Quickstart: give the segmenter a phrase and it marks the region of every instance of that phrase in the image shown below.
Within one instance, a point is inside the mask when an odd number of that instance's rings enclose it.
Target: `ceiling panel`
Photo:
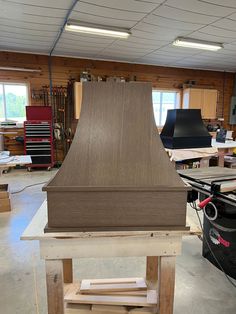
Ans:
[[[224,6],[224,2],[223,0],[221,5],[216,5],[212,3],[206,2],[208,1],[191,0],[185,1],[187,0],[168,0],[166,3],[167,6],[180,9],[186,12],[191,12],[198,13],[204,16],[206,16],[223,17],[227,15],[232,14],[232,9]]]
[[[60,27],[60,23],[58,22],[59,23],[54,22],[54,24],[37,23],[34,21],[29,22],[24,20],[20,20],[12,19],[1,18],[0,21],[0,27],[3,26],[8,26],[16,28],[26,29],[37,30],[44,31],[48,31],[50,28],[50,31],[57,32],[59,27]]]
[[[142,27],[138,27],[132,30],[132,34],[138,38],[143,38],[148,39],[152,41],[159,40],[165,41],[169,43],[169,42],[174,40],[176,36],[176,35],[171,33],[171,32],[166,31],[164,32],[159,30],[153,31],[143,30]]]
[[[98,15],[93,13],[93,12],[88,13],[80,12],[72,12],[71,16],[70,17],[71,19],[75,19],[80,21],[98,24],[103,25],[115,26],[118,27],[131,28],[138,22],[136,19],[118,18],[119,17],[113,18],[108,15],[106,16],[98,16]]]
[[[155,9],[157,4],[161,4],[164,0],[149,1],[145,1],[129,0],[130,1],[124,0],[95,0],[97,1],[91,0],[80,0],[80,3],[95,5],[101,8],[112,8],[112,10],[117,10],[131,12],[144,13],[148,14],[151,10]]]
[[[223,18],[213,23],[212,26],[217,26],[215,27],[221,28],[227,30],[231,30],[231,31],[235,29],[236,27],[236,20],[234,20],[227,18]]]
[[[67,11],[67,9],[60,9],[55,6],[54,8],[49,6],[50,7],[45,7],[38,5],[39,6],[26,5],[22,5],[21,10],[22,12],[23,10],[23,15],[34,15],[36,12],[36,15],[39,15],[43,17],[45,16],[50,17],[55,17],[53,16],[59,17],[63,19],[64,18]]]
[[[127,47],[127,48],[135,50],[136,49],[146,49],[155,50],[161,47],[167,43],[168,42],[162,41],[148,41],[147,43],[143,44],[144,43],[140,40],[141,41],[135,41],[133,38],[126,40],[118,40],[114,42],[113,42],[112,46],[115,47],[117,46],[122,47]]]
[[[38,25],[38,29],[40,29],[40,25],[48,25],[48,29],[49,27],[50,29],[51,25],[58,25],[58,29],[62,25],[63,19],[59,17],[53,16],[48,17],[46,16],[37,15],[37,12],[33,13],[35,14],[26,15],[25,13],[22,17],[18,16],[14,18],[12,18],[4,16],[4,19],[8,20],[8,24],[11,25],[13,21],[19,21],[28,23],[32,23],[36,25]],[[1,28],[0,30],[1,32]]]
[[[168,61],[178,60],[182,58],[182,57],[175,56],[169,55],[167,55],[163,52],[160,52],[156,53],[151,53],[147,56],[146,56],[142,58],[148,59],[148,58],[152,59],[161,60],[170,60]]]
[[[41,44],[31,45],[33,44],[21,44],[21,46],[20,50],[18,49],[19,45],[14,43],[6,43],[6,46],[3,46],[5,47],[0,50],[5,51],[15,51],[20,52],[18,51],[27,52],[33,52],[37,53],[38,50],[40,53],[44,53],[45,51],[45,47],[42,47]]]
[[[104,18],[108,17],[112,19],[121,19],[125,20],[138,21],[144,17],[147,13],[148,12],[142,11],[123,10],[112,8],[110,4],[108,7],[104,6],[100,6],[96,4],[96,1],[93,1],[93,4],[87,3],[88,2],[79,1],[72,13],[72,19],[78,13],[93,14],[91,15],[96,16]],[[111,1],[111,5],[112,4],[113,1]]]
[[[28,39],[34,41],[34,40],[39,41],[47,41],[50,43],[52,43],[52,41],[54,38],[54,36],[49,34],[43,34],[43,33],[39,35],[26,34],[21,32],[22,33],[13,31],[12,28],[10,32],[6,31],[2,32],[0,32],[0,36],[4,38],[8,38],[23,39],[21,40]],[[1,42],[0,44],[1,46]],[[4,40],[3,41],[4,43]]]
[[[175,55],[189,56],[193,56],[202,52],[200,50],[184,48],[185,47],[172,46],[174,45],[170,44],[166,46],[159,49],[161,51],[163,51],[168,54]]]
[[[111,47],[113,48],[107,48],[102,51],[100,51],[99,55],[103,55],[104,54],[108,55],[111,54],[112,56],[116,56],[133,57],[140,57],[146,54],[141,51],[131,51],[126,49],[126,50],[119,48],[115,48]]]
[[[40,36],[44,35],[51,36],[51,38],[55,38],[55,37],[57,33],[56,31],[51,31],[50,29],[42,31],[38,29],[39,30],[36,30],[28,28],[21,27],[7,26],[1,24],[1,20],[0,23],[0,25],[1,33],[10,32],[8,33],[16,34],[31,35],[36,36]]]
[[[81,44],[82,45],[87,43],[91,43],[103,46],[103,47],[115,41],[114,40],[114,39],[107,37],[98,37],[94,35],[86,35],[81,33],[79,34],[72,32],[64,32],[61,37],[60,42],[64,40],[72,40],[73,42],[77,42]],[[73,46],[73,43],[72,44]]]
[[[217,5],[220,7],[225,6],[223,7],[234,8],[236,9],[236,4],[235,0],[223,0],[225,1],[219,0],[199,0],[199,2],[204,3],[208,3],[212,4]]]
[[[154,39],[155,38],[159,38],[163,40],[174,40],[176,37],[181,36],[185,36],[189,31],[184,30],[172,29],[164,27],[152,25],[148,24],[144,22],[140,22],[134,29],[133,27],[132,33],[134,33],[134,35],[137,35],[137,31],[153,34]]]
[[[220,37],[225,38],[229,38],[236,39],[236,29],[228,30],[217,27],[210,25],[201,29],[201,32],[211,35]]]
[[[66,1],[64,0],[15,0],[9,1],[11,0],[7,1],[9,3],[12,5],[17,4],[23,5],[34,6],[38,7],[39,6],[43,7],[65,9],[67,10],[69,5],[71,5],[73,1],[71,0]],[[4,0],[0,1],[3,2],[5,2]]]
[[[0,13],[0,17],[16,18],[17,17],[22,18],[23,16],[23,6],[20,4],[9,1],[0,0],[0,9],[1,7]]]
[[[236,41],[228,44],[226,44],[224,46],[224,51],[230,51],[235,54],[236,54]]]
[[[185,22],[196,22],[203,24],[208,24],[217,20],[217,17],[215,16],[203,15],[203,14],[187,11],[177,8],[171,7],[166,5],[162,5],[164,6],[161,6],[152,13],[166,18],[170,17],[173,19]],[[188,3],[188,0],[186,0],[186,3]]]
[[[159,65],[164,66],[168,66],[173,62],[172,58],[171,60],[167,58],[152,58],[154,59],[150,58],[140,58],[135,61],[142,64],[144,64]],[[175,62],[177,60],[174,60],[174,64]]]
[[[160,16],[155,13],[156,14],[151,14],[146,17],[143,21],[145,23],[150,24],[148,25],[158,26],[162,27],[169,28],[182,31],[193,31],[205,26],[205,24],[189,22],[184,22],[173,19],[170,17],[168,18]]]
[[[204,40],[212,42],[216,42],[223,43],[223,44],[230,43],[236,39],[221,36],[217,35],[210,34],[206,33],[202,30],[199,31],[193,32],[190,37],[196,39]]]
[[[41,41],[35,40],[29,39],[31,40],[23,39],[25,40],[15,38],[11,38],[1,37],[0,35],[0,43],[3,39],[7,44],[13,43],[12,44],[18,45],[22,43],[24,45],[32,45],[32,42],[34,46],[38,46],[45,47],[48,49],[50,48],[51,44],[51,42],[49,41]]]
[[[81,51],[79,53],[78,50],[69,50],[66,48],[61,48],[56,50],[56,55],[59,56],[66,56],[79,58],[83,58],[96,59],[97,52],[94,53],[90,52],[88,54],[87,50],[86,52]]]
[[[83,58],[90,58],[173,66],[177,66],[236,71],[236,0],[117,0],[82,0],[77,3],[69,18],[110,26],[117,26],[131,29],[132,35],[126,40],[63,31],[53,55],[71,56]],[[5,50],[35,52],[48,54],[62,26],[68,11],[74,0],[0,0],[0,49]],[[172,45],[173,40],[178,36],[190,37],[198,39],[222,42],[225,48],[217,52],[210,52],[194,49],[176,47]]]
[[[235,21],[236,19],[236,10],[234,10],[234,12],[229,16],[227,16],[227,18],[232,20]]]
[[[127,46],[125,46],[121,45],[117,42],[105,49],[106,50],[110,49],[111,50],[116,50],[129,53],[134,53],[139,52],[137,53],[147,54],[153,51],[154,50],[146,47],[141,47],[135,48]]]

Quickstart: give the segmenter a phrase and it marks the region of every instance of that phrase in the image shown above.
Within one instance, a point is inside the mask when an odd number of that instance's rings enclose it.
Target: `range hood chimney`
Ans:
[[[198,148],[211,147],[211,136],[208,131],[202,120],[201,113],[201,109],[175,109],[171,110],[168,110],[165,124],[160,135],[163,144],[166,148],[173,149]]]
[[[82,109],[75,136],[70,149],[61,167],[56,175],[43,189],[47,191],[48,205],[48,226],[46,231],[50,231],[125,230],[146,230],[163,228],[163,226],[170,228],[177,227],[184,228],[186,221],[186,207],[187,189],[178,175],[167,155],[162,144],[155,125],[152,103],[152,84],[135,82],[125,83],[103,82],[84,82],[82,88]]]

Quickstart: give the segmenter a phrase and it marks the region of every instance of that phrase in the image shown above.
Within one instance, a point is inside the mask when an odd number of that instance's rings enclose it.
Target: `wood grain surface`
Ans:
[[[83,84],[83,93],[81,113],[76,133],[70,149],[62,166],[55,176],[44,189],[48,192],[48,227],[94,227],[125,226],[129,227],[138,226],[185,226],[186,202],[186,193],[187,189],[176,172],[165,151],[155,125],[152,103],[152,84],[135,82],[125,83],[103,82],[88,82]]]
[[[154,118],[152,103],[152,87],[150,83],[126,83],[88,82],[83,85],[83,94],[81,114],[76,133],[70,150],[59,172],[49,186],[154,186],[182,186],[183,184],[178,176],[165,151],[156,129]]]

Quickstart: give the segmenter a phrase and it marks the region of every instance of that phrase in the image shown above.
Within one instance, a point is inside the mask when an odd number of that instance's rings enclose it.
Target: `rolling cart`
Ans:
[[[51,109],[52,108],[48,107],[31,106],[27,108],[27,121],[24,122],[24,151],[26,155],[30,155],[32,160],[32,164],[28,165],[27,169],[31,172],[31,168],[47,168],[49,171],[54,165],[54,160],[53,137],[53,133],[51,116]]]

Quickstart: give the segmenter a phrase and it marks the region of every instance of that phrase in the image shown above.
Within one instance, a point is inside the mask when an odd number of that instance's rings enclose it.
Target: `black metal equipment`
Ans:
[[[202,208],[204,213],[203,228],[204,233],[203,240],[203,250],[201,254],[217,267],[224,270],[225,273],[235,279],[236,279],[236,169],[232,169],[220,167],[211,167],[207,168],[190,169],[178,171],[181,177],[191,185],[193,189],[194,194],[190,194],[187,201],[191,202],[196,200],[196,192],[200,193],[198,197],[200,201],[198,207]]]
[[[171,149],[198,148],[207,147],[211,147],[211,136],[208,131],[202,120],[201,115],[201,109],[175,109],[173,110],[168,110],[165,124],[160,135],[163,143],[164,147]]]

